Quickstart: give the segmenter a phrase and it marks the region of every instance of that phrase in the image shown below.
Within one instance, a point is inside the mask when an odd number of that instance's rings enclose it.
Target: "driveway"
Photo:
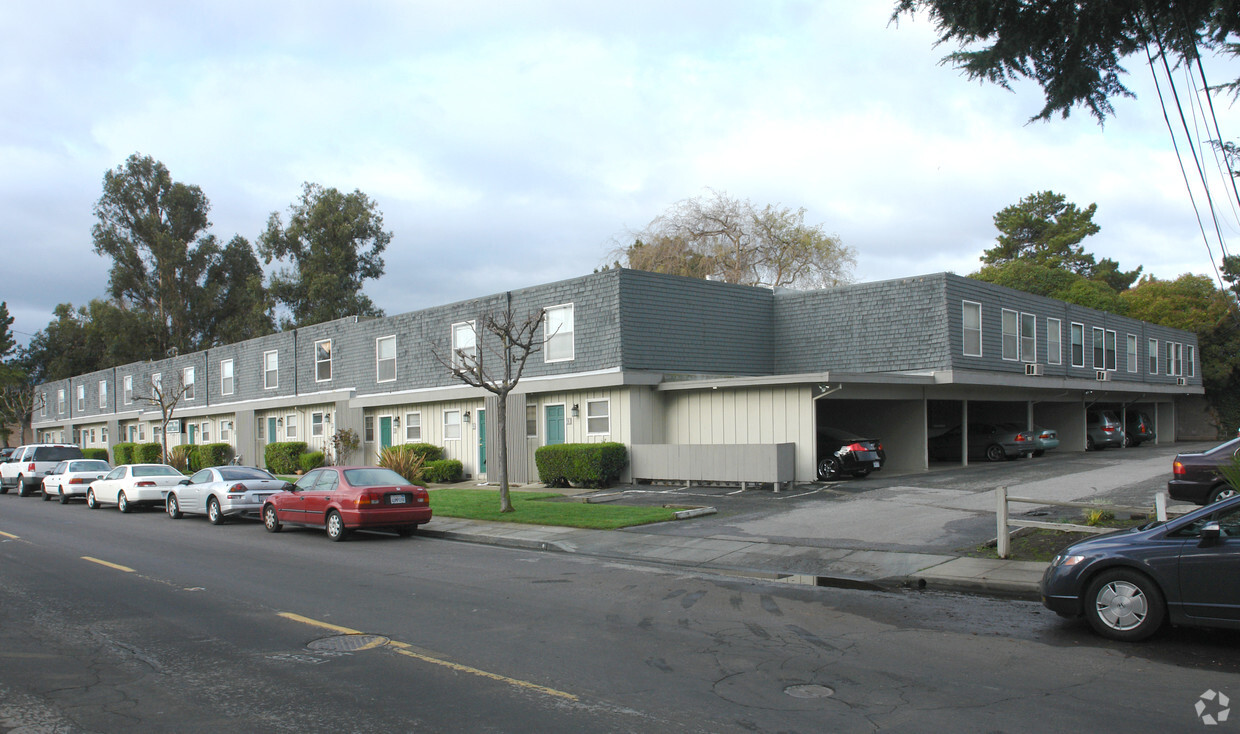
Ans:
[[[720,513],[695,520],[634,528],[634,532],[717,539],[776,543],[800,546],[950,554],[988,541],[995,537],[995,487],[1007,486],[1009,494],[1060,501],[1107,500],[1117,504],[1153,507],[1155,492],[1165,489],[1174,455],[1215,446],[1215,441],[1142,446],[1086,453],[1052,451],[1042,457],[964,467],[942,464],[926,473],[898,475],[874,474],[867,478],[800,486],[789,492],[706,487],[632,486],[610,489],[597,494],[623,493],[625,503],[715,506]],[[1033,505],[1012,505],[1013,516],[1038,510]]]

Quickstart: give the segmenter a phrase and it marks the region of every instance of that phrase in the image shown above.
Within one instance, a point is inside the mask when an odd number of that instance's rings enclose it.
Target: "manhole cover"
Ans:
[[[357,634],[328,637],[312,641],[307,645],[308,649],[319,651],[352,652],[370,649],[385,645],[389,642],[388,638],[375,635]]]
[[[825,686],[814,684],[800,684],[789,686],[783,690],[786,694],[795,698],[809,699],[810,698],[823,698],[833,696],[834,690]]]

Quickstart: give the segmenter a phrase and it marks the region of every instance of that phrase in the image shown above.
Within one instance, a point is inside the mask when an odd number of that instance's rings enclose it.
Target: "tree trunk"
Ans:
[[[499,445],[498,450],[498,456],[500,488],[501,513],[514,512],[509,492],[509,485],[507,461],[507,392],[498,396],[497,406],[498,436]]]

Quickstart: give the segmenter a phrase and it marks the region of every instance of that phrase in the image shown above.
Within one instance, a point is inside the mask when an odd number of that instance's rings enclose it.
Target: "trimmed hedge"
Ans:
[[[143,443],[141,444],[133,444],[133,449],[130,457],[130,461],[124,463],[163,463],[163,449],[161,443]]]
[[[446,483],[459,482],[463,477],[463,465],[459,460],[449,459],[440,459],[442,460],[429,461],[425,463],[422,469],[422,479],[428,483]]]
[[[324,465],[325,463],[325,454],[321,451],[311,451],[303,453],[299,456],[299,466],[302,471],[306,472]]]
[[[588,487],[604,487],[617,480],[627,465],[627,450],[623,444],[615,442],[606,443],[560,444],[539,447],[534,454],[540,479],[547,487],[566,487],[573,483]]]
[[[93,459],[107,461],[109,460],[109,455],[107,449],[99,448],[87,448],[82,449],[83,457],[87,459]]]
[[[400,450],[412,452],[416,455],[422,457],[426,463],[438,461],[443,459],[444,450],[442,447],[427,443],[406,443],[399,446]]]
[[[290,442],[274,442],[266,445],[264,453],[265,466],[268,471],[278,475],[285,475],[294,474],[300,467],[300,456],[306,452],[307,446],[305,442],[294,441]]]
[[[232,460],[234,453],[232,446],[227,443],[209,443],[195,446],[190,456],[190,469],[195,471],[205,468],[220,466],[227,464]]]
[[[113,454],[115,461],[115,465],[118,465],[135,463],[132,459],[134,447],[138,444],[130,442],[123,442],[113,445]]]

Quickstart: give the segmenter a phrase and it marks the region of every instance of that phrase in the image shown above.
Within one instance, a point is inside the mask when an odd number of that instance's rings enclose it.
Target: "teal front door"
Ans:
[[[379,450],[381,450],[392,445],[392,418],[389,416],[381,416],[379,420]]]
[[[267,443],[273,443],[278,441],[277,428],[277,418],[273,417],[269,417],[267,420]]]
[[[188,444],[194,444],[195,442],[196,430],[197,426],[193,424],[189,424],[187,427]]]
[[[548,405],[545,409],[546,439],[546,445],[552,445],[564,443],[565,434],[564,405]]]
[[[486,434],[486,410],[478,410],[479,453],[479,473],[484,474],[487,472],[487,457]]]

